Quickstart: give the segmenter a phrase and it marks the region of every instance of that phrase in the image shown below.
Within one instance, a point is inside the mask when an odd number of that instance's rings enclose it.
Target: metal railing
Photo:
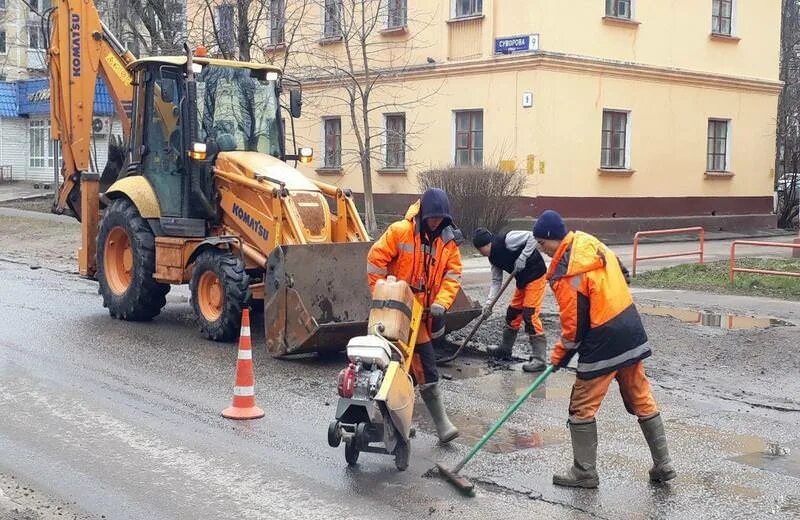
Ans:
[[[769,242],[758,241],[736,240],[731,244],[730,263],[730,269],[729,273],[730,283],[733,284],[737,272],[772,275],[796,277],[800,277],[800,272],[784,271],[777,271],[773,270],[736,267],[736,246],[741,245],[765,247],[776,247],[796,250],[800,250],[800,243],[791,243]]]
[[[634,235],[632,267],[632,276],[636,275],[637,260],[645,260],[666,258],[699,255],[699,263],[704,264],[704,228],[697,226],[698,227],[678,228],[660,230],[642,231],[638,232]],[[640,238],[646,236],[674,234],[680,234],[682,233],[698,233],[700,245],[699,250],[683,252],[643,256],[638,256],[638,247]]]

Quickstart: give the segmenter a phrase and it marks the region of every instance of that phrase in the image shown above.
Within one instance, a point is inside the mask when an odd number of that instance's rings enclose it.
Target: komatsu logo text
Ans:
[[[255,219],[237,204],[234,203],[232,210],[233,214],[242,221],[262,238],[267,241],[269,232],[259,221]]]
[[[80,39],[81,35],[80,14],[71,14],[71,41],[72,61],[71,60],[72,67],[72,76],[75,77],[80,76],[81,70],[81,44]]]

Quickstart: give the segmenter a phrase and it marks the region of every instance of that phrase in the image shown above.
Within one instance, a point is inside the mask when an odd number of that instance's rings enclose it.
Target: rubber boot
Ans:
[[[440,442],[447,443],[458,437],[459,433],[458,429],[454,426],[447,416],[442,400],[442,394],[440,389],[438,383],[431,383],[420,386],[420,393],[425,404],[434,422]]]
[[[487,347],[487,351],[493,358],[506,359],[511,358],[514,345],[518,334],[518,330],[514,329],[507,325],[504,325],[502,340],[500,345],[491,345]]]
[[[597,432],[596,421],[588,423],[576,423],[568,422],[571,435],[574,461],[572,466],[563,474],[554,474],[553,479],[553,484],[561,486],[587,488],[596,488],[599,484],[599,479],[596,469],[597,443]]]
[[[524,372],[540,372],[545,370],[547,364],[545,359],[547,350],[547,342],[544,334],[529,334],[529,342],[531,350],[530,361],[521,365]]]
[[[662,418],[657,414],[644,420],[639,421],[640,426],[650,449],[654,465],[649,471],[650,480],[656,482],[664,482],[673,479],[677,476],[676,471],[672,468],[671,460],[668,450],[667,442]]]

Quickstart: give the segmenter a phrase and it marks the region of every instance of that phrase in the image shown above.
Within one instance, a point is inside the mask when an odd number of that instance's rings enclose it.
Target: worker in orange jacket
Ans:
[[[600,481],[596,470],[597,432],[595,417],[612,380],[616,379],[627,411],[636,416],[651,452],[654,466],[649,470],[650,480],[661,482],[676,478],[668,450],[664,426],[645,373],[643,360],[651,355],[648,339],[630,292],[620,263],[612,251],[595,237],[579,231],[568,233],[560,214],[548,209],[537,219],[533,232],[541,250],[552,258],[547,278],[558,302],[562,332],[551,356],[551,362],[556,368],[566,366],[573,355],[578,354],[577,373],[570,399],[568,421],[573,447],[573,465],[563,474],[554,474],[553,483],[561,486],[595,488]]]
[[[379,280],[391,275],[408,283],[420,303],[429,311],[424,318],[419,330],[412,365],[412,376],[434,421],[440,442],[446,443],[456,438],[459,432],[449,419],[444,409],[433,343],[443,342],[445,335],[445,313],[452,305],[460,289],[462,274],[462,264],[457,239],[462,234],[454,227],[450,211],[448,197],[443,190],[433,188],[426,191],[419,200],[410,206],[403,220],[393,223],[368,252],[367,271],[371,290]]]

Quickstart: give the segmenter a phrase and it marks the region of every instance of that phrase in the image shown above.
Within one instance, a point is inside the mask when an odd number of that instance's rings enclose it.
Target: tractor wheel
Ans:
[[[127,199],[115,199],[105,210],[97,238],[97,277],[99,284],[98,292],[102,295],[104,306],[108,308],[111,316],[120,319],[132,321],[142,321],[149,320],[158,315],[166,303],[166,295],[170,289],[170,285],[157,282],[153,278],[155,267],[155,238],[149,226],[141,216],[133,203]]]
[[[245,271],[245,266],[240,258],[227,251],[216,249],[209,249],[200,253],[195,260],[190,284],[193,309],[199,321],[201,331],[206,337],[215,341],[229,341],[238,337],[240,331],[242,311],[248,296],[249,278]]]

